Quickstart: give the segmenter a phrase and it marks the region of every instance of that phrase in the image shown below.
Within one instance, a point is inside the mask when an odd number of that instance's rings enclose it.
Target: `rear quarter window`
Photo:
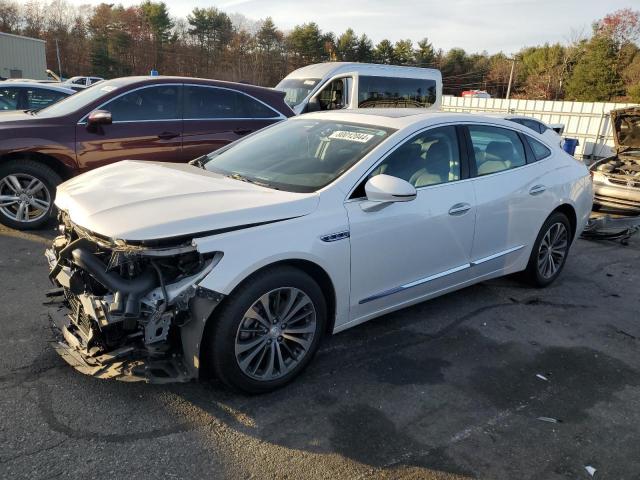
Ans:
[[[526,139],[529,144],[534,155],[536,161],[546,158],[551,155],[551,150],[540,142],[530,137],[525,135]]]

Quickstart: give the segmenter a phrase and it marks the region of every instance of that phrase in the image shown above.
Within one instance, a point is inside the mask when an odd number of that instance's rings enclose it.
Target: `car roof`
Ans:
[[[474,113],[442,112],[425,111],[421,108],[368,108],[366,109],[338,110],[309,113],[296,117],[292,120],[299,118],[303,119],[313,118],[358,123],[396,129],[401,129],[420,124],[425,126],[451,122],[489,123],[506,126],[513,129],[520,129],[521,126],[498,116],[481,115]]]
[[[416,78],[432,77],[441,77],[440,71],[435,69],[416,67],[403,66],[380,64],[374,64],[355,62],[325,62],[304,66],[290,73],[286,78],[323,78],[332,74],[342,73],[356,71],[362,73],[372,73],[376,72],[385,76],[392,76]]]
[[[76,93],[75,91],[67,87],[55,84],[35,82],[21,81],[13,81],[5,84],[4,82],[0,82],[0,88],[4,85],[11,87],[31,87],[62,92],[72,94]]]
[[[109,80],[104,80],[110,82],[117,82],[119,87],[137,84],[144,84],[146,85],[168,83],[182,83],[199,84],[231,88],[238,90],[248,91],[278,92],[272,88],[259,86],[247,83],[239,82],[232,82],[213,79],[209,79],[193,77],[169,76],[162,76],[136,76],[122,77]]]

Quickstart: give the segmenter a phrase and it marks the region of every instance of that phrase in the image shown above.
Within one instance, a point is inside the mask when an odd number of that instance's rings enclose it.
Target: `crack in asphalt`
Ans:
[[[14,455],[5,459],[0,459],[0,464],[5,464],[27,457],[39,454],[48,451],[52,450],[58,447],[69,440],[65,438],[60,441],[52,445],[44,447],[34,450]]]

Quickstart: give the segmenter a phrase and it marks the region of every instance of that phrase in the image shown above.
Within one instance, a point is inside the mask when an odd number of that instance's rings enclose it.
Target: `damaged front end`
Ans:
[[[63,211],[60,216],[60,234],[45,253],[50,269],[50,278],[58,288],[48,294],[52,299],[49,315],[61,338],[53,346],[67,362],[83,373],[102,378],[159,383],[188,381],[198,376],[200,343],[206,321],[224,296],[197,285],[222,259],[222,252],[200,254],[190,240],[177,240],[165,242],[128,242],[104,238],[73,224]]]

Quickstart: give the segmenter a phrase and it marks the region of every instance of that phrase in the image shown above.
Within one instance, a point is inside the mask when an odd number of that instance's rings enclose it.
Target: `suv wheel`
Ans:
[[[56,186],[63,181],[49,166],[30,160],[15,160],[0,164],[0,222],[10,227],[21,230],[36,229],[44,226],[55,213],[54,203]]]
[[[220,311],[211,320],[213,324],[207,344],[207,359],[216,376],[229,386],[250,393],[262,393],[281,387],[297,376],[308,364],[317,350],[326,322],[326,305],[321,289],[315,281],[305,273],[293,267],[278,267],[258,274],[242,284],[225,302]]]

